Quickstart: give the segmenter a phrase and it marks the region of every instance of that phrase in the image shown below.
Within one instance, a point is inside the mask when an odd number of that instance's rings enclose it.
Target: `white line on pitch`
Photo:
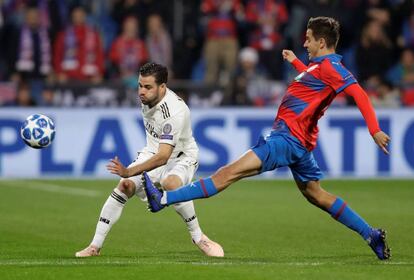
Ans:
[[[15,187],[24,188],[28,188],[43,191],[73,195],[93,197],[96,197],[100,195],[100,192],[92,190],[88,190],[75,188],[54,184],[39,182],[31,182],[26,180],[24,181],[6,181],[0,182],[0,187],[3,186]]]
[[[82,260],[58,260],[54,261],[48,260],[6,260],[0,261],[0,266],[73,266],[96,265],[172,265],[186,265],[219,266],[253,265],[252,266],[260,265],[271,266],[316,266],[339,265],[351,265],[353,264],[338,262],[289,262],[285,263],[281,262],[259,262],[252,261],[242,262],[205,262],[201,261],[191,262],[181,261],[183,262],[175,261],[143,261],[139,260],[133,261],[119,260],[121,261],[113,260],[96,261],[92,262]],[[414,262],[383,262],[377,265],[414,266]]]

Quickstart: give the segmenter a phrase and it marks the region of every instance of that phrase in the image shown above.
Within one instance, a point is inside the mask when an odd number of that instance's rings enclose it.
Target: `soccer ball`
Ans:
[[[48,117],[44,115],[40,114],[33,114],[28,117],[24,122],[21,127],[21,137],[25,143],[29,146],[33,148],[38,149],[44,148],[48,146],[53,142],[55,135],[55,126],[53,121]]]

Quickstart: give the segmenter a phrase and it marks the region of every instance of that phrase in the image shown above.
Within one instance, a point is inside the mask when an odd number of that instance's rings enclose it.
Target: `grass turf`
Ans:
[[[2,180],[0,184],[0,279],[210,279],[410,279],[414,272],[414,213],[413,208],[414,180],[323,181],[327,190],[340,196],[371,224],[387,229],[393,256],[391,261],[380,262],[358,235],[330,218],[327,214],[306,202],[291,181],[264,181],[246,180],[238,183],[216,197],[195,202],[197,212],[203,231],[212,239],[222,244],[227,255],[222,259],[213,259],[203,256],[191,242],[184,224],[172,207],[158,214],[152,214],[146,211],[146,205],[135,198],[128,203],[119,222],[113,228],[106,241],[101,257],[86,259],[77,259],[73,257],[76,251],[86,246],[92,238],[100,209],[117,181],[82,180]]]

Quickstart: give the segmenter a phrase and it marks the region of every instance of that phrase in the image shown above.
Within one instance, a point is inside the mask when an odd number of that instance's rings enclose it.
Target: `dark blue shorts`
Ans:
[[[261,173],[285,166],[289,166],[295,180],[303,182],[312,181],[317,181],[321,179],[323,175],[314,157],[312,152],[310,152],[301,144],[299,140],[290,133],[289,129],[283,121],[279,121],[276,127],[266,138],[260,137],[258,143],[251,148],[262,161],[262,166]]]

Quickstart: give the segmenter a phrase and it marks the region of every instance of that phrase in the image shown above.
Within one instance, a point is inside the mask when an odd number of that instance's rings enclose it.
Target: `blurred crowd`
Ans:
[[[166,65],[170,71],[170,79],[217,86],[220,90],[219,98],[212,92],[206,104],[215,105],[266,106],[278,104],[288,83],[296,74],[293,68],[282,60],[281,49],[291,48],[301,60],[307,63],[307,54],[302,46],[308,18],[314,16],[332,16],[341,22],[341,37],[337,50],[343,57],[343,62],[360,81],[376,107],[414,106],[414,5],[413,0],[192,0],[0,0],[0,105],[29,106],[50,104],[54,97],[51,88],[56,85],[72,85],[78,83],[94,86],[103,83],[120,83],[124,87],[133,90],[137,89],[137,69],[146,62],[152,61]],[[339,106],[353,105],[345,96],[339,96],[335,104]],[[189,96],[193,104],[202,104],[201,96]]]

